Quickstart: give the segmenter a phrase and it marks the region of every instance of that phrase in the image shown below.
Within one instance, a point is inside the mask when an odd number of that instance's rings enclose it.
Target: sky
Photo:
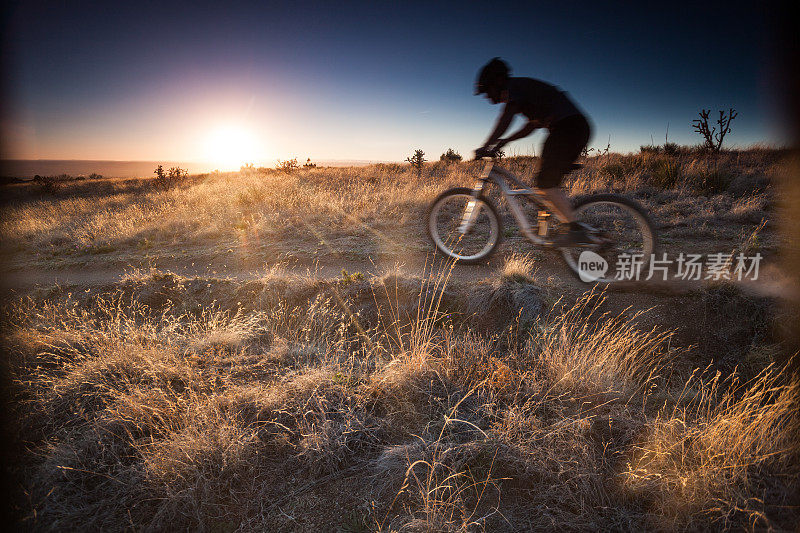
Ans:
[[[693,5],[580,2],[212,2],[53,2],[21,1],[8,3],[4,14],[3,57],[2,158],[205,161],[211,166],[236,168],[243,162],[274,165],[277,159],[402,161],[419,147],[433,160],[450,147],[467,156],[485,141],[500,109],[472,93],[477,70],[495,55],[507,60],[516,75],[543,79],[565,90],[591,118],[595,133],[589,145],[626,153],[646,144],[668,141],[691,145],[702,141],[690,124],[701,108],[739,111],[725,144],[742,147],[757,143],[784,144],[770,80],[769,28],[756,2]],[[507,146],[507,153],[527,155],[539,152],[544,131]]]

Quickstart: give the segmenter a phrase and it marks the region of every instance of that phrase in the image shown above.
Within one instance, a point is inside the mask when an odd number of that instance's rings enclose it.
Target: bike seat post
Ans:
[[[544,237],[548,236],[550,213],[547,211],[539,208],[537,220],[538,224],[538,232],[539,236]]]

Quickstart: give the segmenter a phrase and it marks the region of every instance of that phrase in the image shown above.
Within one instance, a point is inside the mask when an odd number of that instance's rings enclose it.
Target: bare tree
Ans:
[[[709,127],[709,122],[710,110],[703,109],[699,112],[700,118],[693,121],[692,125],[696,132],[702,135],[704,139],[704,147],[710,151],[719,152],[721,148],[725,135],[731,131],[730,124],[738,114],[734,109],[730,108],[727,113],[721,110],[719,112],[719,118],[716,122],[717,126]]]

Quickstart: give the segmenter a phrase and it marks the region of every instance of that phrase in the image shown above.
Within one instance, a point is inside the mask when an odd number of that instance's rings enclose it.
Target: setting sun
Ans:
[[[204,145],[204,154],[208,162],[221,170],[234,170],[244,163],[251,162],[258,158],[260,151],[260,145],[255,134],[245,127],[237,125],[224,125],[216,128],[207,135]]]

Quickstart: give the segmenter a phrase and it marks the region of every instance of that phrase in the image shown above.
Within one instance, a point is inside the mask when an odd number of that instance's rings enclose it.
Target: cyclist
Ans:
[[[592,243],[592,239],[577,220],[570,201],[560,187],[561,181],[586,146],[591,134],[591,128],[587,119],[565,93],[554,86],[539,80],[522,77],[510,77],[510,67],[496,56],[480,70],[476,84],[475,95],[485,94],[492,104],[504,103],[505,105],[493,131],[484,145],[475,151],[476,158],[493,155],[509,142],[528,136],[538,128],[546,128],[550,131],[543,148],[540,168],[535,180],[535,187],[556,215],[565,223],[569,224],[569,230],[557,236],[553,243],[557,246],[566,246]],[[514,117],[519,112],[529,120],[521,129],[505,138],[501,138],[510,125]]]

